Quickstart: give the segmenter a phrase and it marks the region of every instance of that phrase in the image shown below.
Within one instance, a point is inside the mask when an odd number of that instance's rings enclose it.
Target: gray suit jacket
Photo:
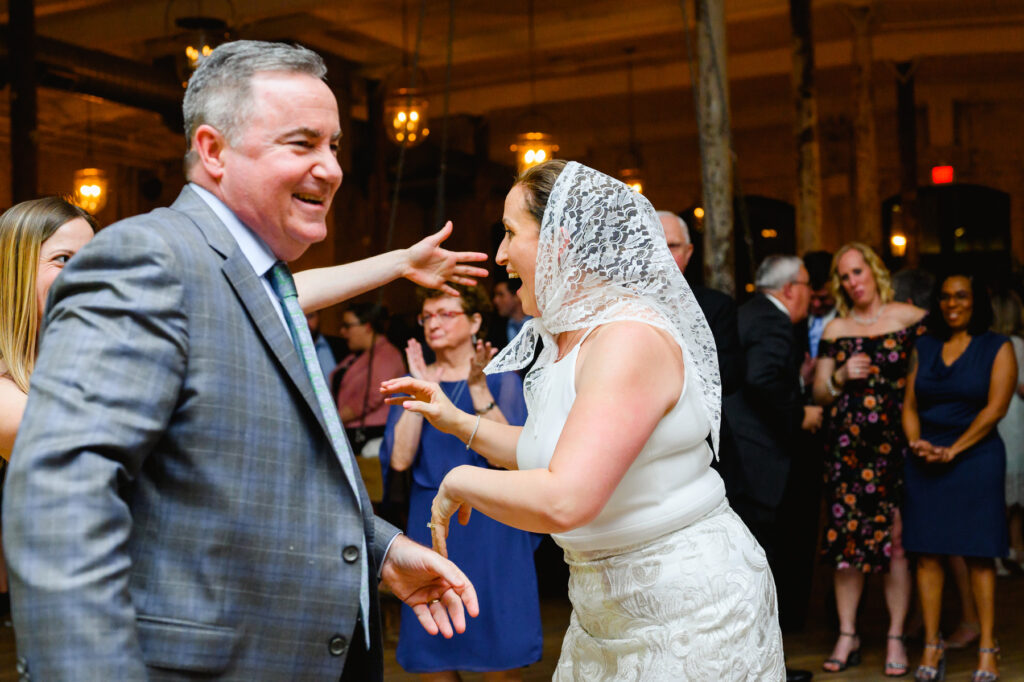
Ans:
[[[332,449],[309,380],[287,332],[256,275],[224,226],[194,192],[186,188],[173,205],[108,227],[76,256],[53,288],[29,400],[5,486],[3,540],[10,571],[17,647],[30,676],[37,680],[239,679],[339,679],[358,613],[359,535],[365,534],[374,576],[397,529],[375,518],[361,481],[362,514]],[[373,649],[379,658],[379,630],[373,613]]]

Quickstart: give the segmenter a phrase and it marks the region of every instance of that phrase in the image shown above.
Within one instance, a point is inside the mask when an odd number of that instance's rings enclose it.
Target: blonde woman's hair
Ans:
[[[64,224],[76,218],[85,219],[95,231],[99,228],[93,217],[85,211],[60,197],[47,197],[20,203],[0,215],[0,359],[6,366],[6,373],[22,391],[27,392],[36,357],[39,318],[36,287],[40,246]]]
[[[881,302],[885,304],[894,300],[894,292],[889,271],[883,262],[871,247],[861,242],[849,242],[841,247],[835,254],[832,260],[830,271],[830,288],[837,307],[838,314],[843,317],[847,316],[852,306],[852,302],[843,288],[838,271],[838,264],[843,255],[850,251],[855,250],[859,252],[872,273]]]

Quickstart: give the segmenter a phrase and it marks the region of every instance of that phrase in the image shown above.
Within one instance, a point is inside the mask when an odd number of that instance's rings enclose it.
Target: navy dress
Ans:
[[[1004,445],[994,427],[985,438],[947,463],[930,463],[910,454],[905,467],[905,487],[903,543],[909,552],[977,557],[1006,557],[1008,549],[1008,533],[1005,515],[1004,486],[1006,459]],[[918,367],[915,388],[922,438],[937,446],[949,446],[963,433],[987,403],[991,373],[995,357],[1008,338],[990,331],[973,338],[961,356],[947,366],[941,356],[943,341],[929,334],[917,341]]]
[[[410,607],[403,604],[396,658],[407,672],[423,673],[456,670],[481,672],[513,669],[539,661],[542,651],[542,637],[537,582],[533,556],[541,536],[508,527],[474,510],[467,525],[463,526],[453,516],[447,541],[449,557],[467,576],[474,585],[479,601],[480,613],[477,618],[466,618],[466,632],[446,641],[441,635],[431,636],[423,629]],[[431,504],[446,473],[461,464],[492,468],[482,456],[468,449],[458,438],[442,433],[424,421],[419,446],[413,463],[407,536],[423,545],[431,546],[429,524]],[[521,425],[525,422],[526,410],[520,377],[514,373],[488,374],[487,383],[496,403],[510,424]],[[400,405],[390,410],[380,455],[383,472],[389,471],[395,426],[404,409]],[[441,382],[442,389],[457,407],[471,413],[473,405],[466,381]]]

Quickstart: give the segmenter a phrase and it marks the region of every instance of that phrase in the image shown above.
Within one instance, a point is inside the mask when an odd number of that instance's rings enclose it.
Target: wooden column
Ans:
[[[855,163],[855,216],[856,238],[880,252],[883,247],[882,241],[878,178],[878,165],[872,81],[873,54],[871,33],[873,16],[873,10],[869,4],[847,8],[854,28],[853,47],[852,53],[854,70],[855,112],[854,125]]]
[[[796,242],[798,254],[821,249],[821,188],[820,147],[817,129],[818,117],[813,75],[814,71],[814,51],[811,21],[811,0],[790,0],[790,12],[793,46],[793,62],[792,81],[796,115],[794,128],[797,151],[797,165],[798,181],[796,202]]]
[[[919,266],[920,233],[917,206],[917,123],[914,80],[916,68],[916,62],[903,62],[896,65],[897,83],[898,140],[900,164],[900,226],[907,239],[905,266],[915,268]]]
[[[723,0],[696,0],[697,48],[699,79],[697,84],[699,129],[702,168],[703,200],[705,209],[704,226],[704,254],[705,282],[711,287],[735,296],[735,277],[733,239],[733,192],[732,161],[725,40],[725,26]]]
[[[10,127],[12,204],[36,198],[38,190],[38,136],[35,52],[34,0],[10,0],[9,6],[8,45],[8,63],[10,71]]]

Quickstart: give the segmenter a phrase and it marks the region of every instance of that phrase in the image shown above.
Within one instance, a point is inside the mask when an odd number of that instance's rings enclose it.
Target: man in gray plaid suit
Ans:
[[[172,206],[117,223],[101,232],[70,264],[52,290],[36,372],[7,480],[3,536],[10,572],[21,678],[41,680],[371,680],[382,675],[376,588],[378,575],[413,608],[427,631],[452,636],[478,608],[472,586],[457,567],[375,517],[344,436],[323,409],[323,376],[309,350],[309,336],[286,265],[326,235],[325,217],[342,177],[335,150],[340,136],[337,102],[323,80],[326,71],[318,55],[299,47],[242,41],[221,46],[197,69],[184,98],[189,183]],[[402,276],[435,288],[477,276],[483,271],[460,262],[485,257],[441,249],[450,227],[412,247],[345,266],[297,276],[299,301],[314,309]]]

